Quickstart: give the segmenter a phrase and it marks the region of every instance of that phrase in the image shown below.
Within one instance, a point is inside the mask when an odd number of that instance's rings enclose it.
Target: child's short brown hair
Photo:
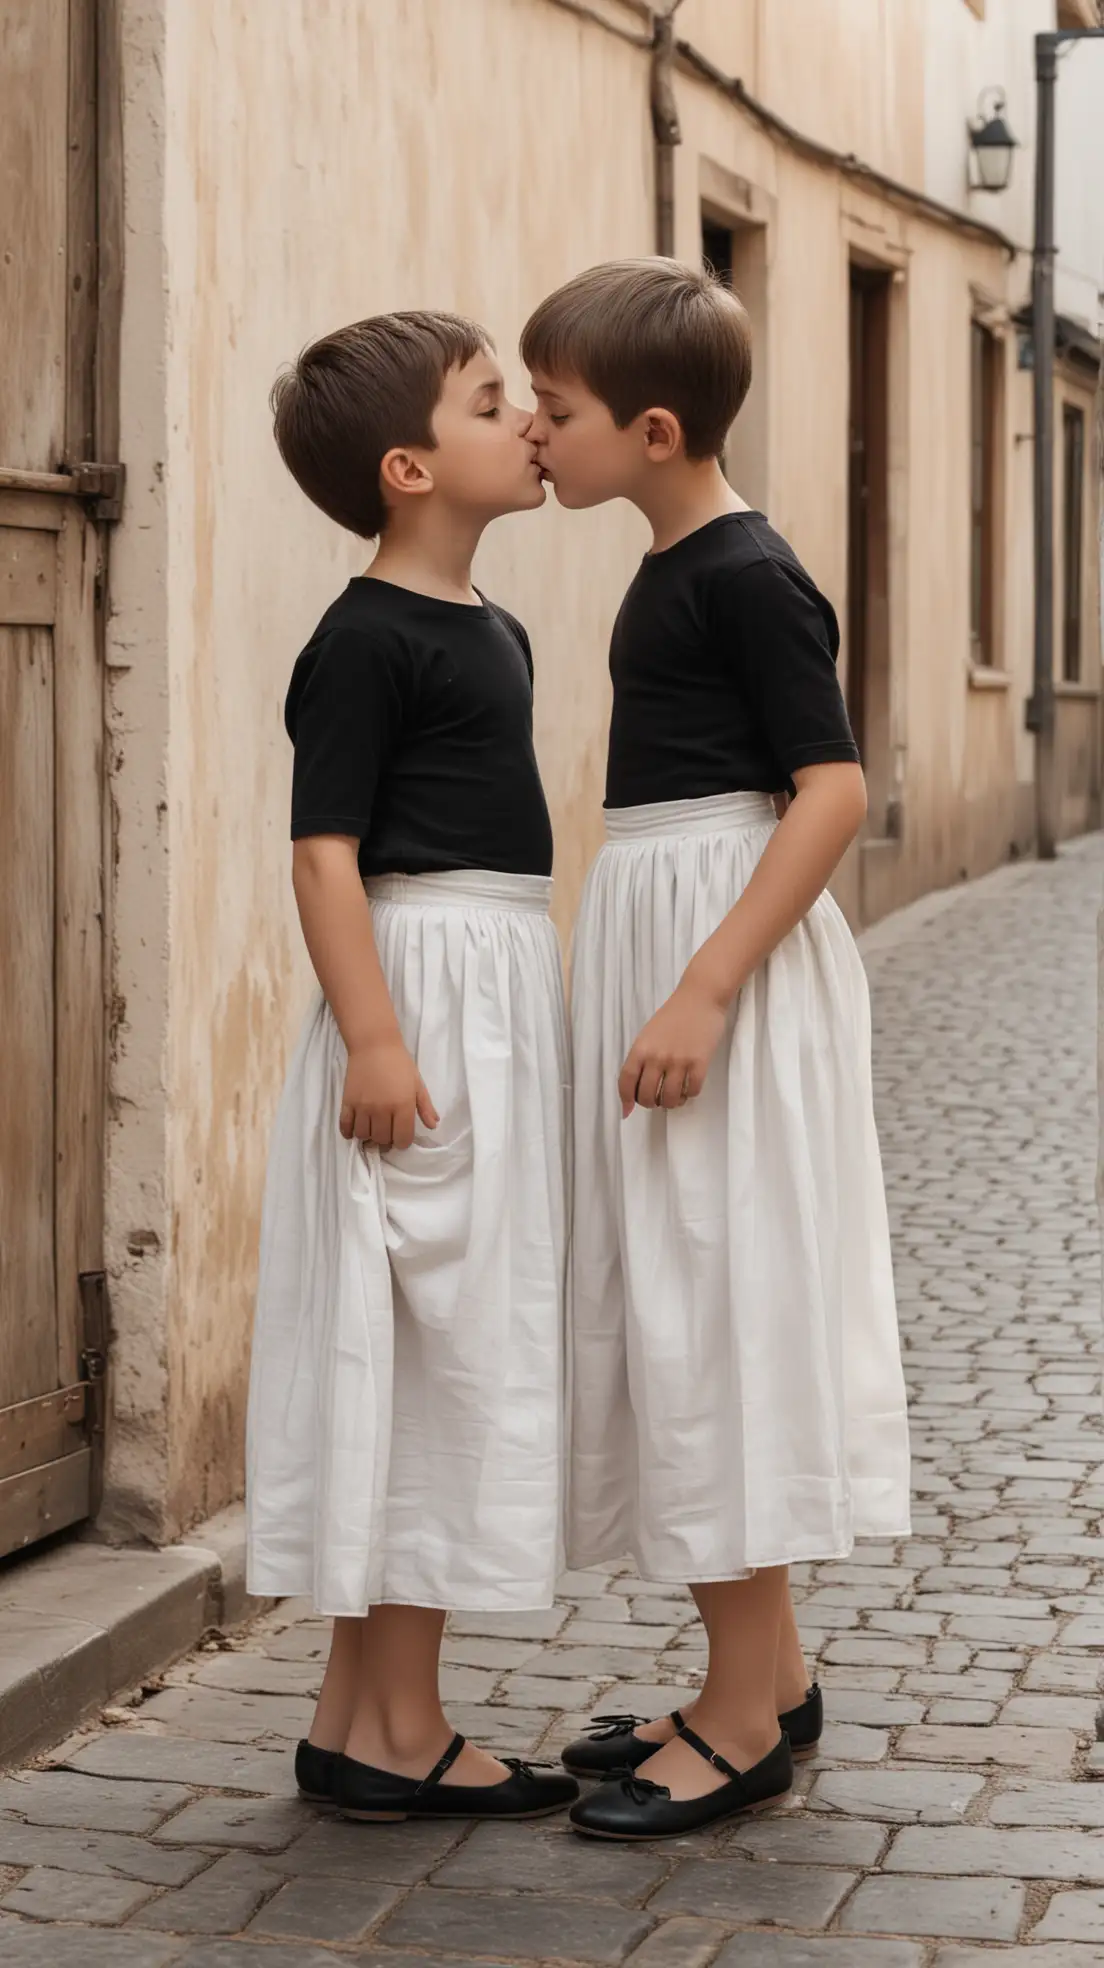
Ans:
[[[522,332],[521,353],[528,368],[550,376],[575,377],[607,406],[620,429],[649,407],[662,407],[676,414],[682,427],[688,457],[695,460],[718,456],[751,383],[751,335],[747,313],[737,296],[706,270],[663,258],[614,261],[589,269],[554,292],[537,307]]]
[[[385,454],[396,445],[433,446],[432,419],[447,373],[492,346],[481,326],[460,316],[440,312],[406,311],[371,317],[341,329],[309,345],[274,384],[270,399],[277,445],[288,468],[307,496],[338,524],[366,539],[383,533],[388,513],[380,484],[380,467]]]

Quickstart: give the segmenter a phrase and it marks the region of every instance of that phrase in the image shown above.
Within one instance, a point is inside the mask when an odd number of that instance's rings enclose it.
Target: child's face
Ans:
[[[528,437],[533,413],[507,402],[500,366],[490,352],[481,352],[465,365],[448,371],[431,423],[437,447],[423,454],[435,491],[449,504],[476,512],[487,519],[540,506],[546,498],[534,440]]]
[[[550,376],[536,370],[531,379],[538,405],[527,436],[537,444],[540,467],[555,487],[558,504],[571,509],[588,508],[618,497],[632,497],[640,475],[643,446],[641,435],[634,425],[619,430],[607,406],[575,378]]]

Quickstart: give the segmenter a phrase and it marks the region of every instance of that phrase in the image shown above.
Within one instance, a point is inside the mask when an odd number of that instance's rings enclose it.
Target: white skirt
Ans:
[[[868,985],[843,914],[826,894],[745,985],[699,1097],[680,1110],[621,1114],[617,1080],[630,1045],[743,891],[777,823],[770,799],[742,794],[608,812],[609,839],[589,874],[575,936],[572,985],[575,1090],[575,1175],[572,1445],[568,1522],[568,1561],[578,1567],[631,1554],[647,1579],[695,1584],[740,1577],[757,1568],[847,1555],[857,1535],[904,1537],[909,1531],[909,1448],[883,1179],[873,1116]]]
[[[544,878],[483,872],[375,879],[367,883],[380,957],[403,1033],[441,1118],[435,1133],[421,1128],[410,1150],[382,1152],[342,1139],[338,1126],[347,1056],[332,1014],[319,996],[294,1054],[275,1125],[264,1205],[248,1419],[248,1587],[255,1595],[309,1595],[321,1614],[358,1616],[385,1602],[474,1611],[526,1609],[550,1605],[562,1559],[563,1318],[568,1054],[558,942],[547,913],[551,882]]]

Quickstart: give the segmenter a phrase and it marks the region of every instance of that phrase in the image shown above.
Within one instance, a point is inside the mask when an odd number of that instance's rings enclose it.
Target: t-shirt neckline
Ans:
[[[478,604],[457,602],[441,597],[433,596],[368,574],[350,577],[349,587],[377,589],[391,597],[403,597],[421,608],[444,611],[448,616],[475,619],[489,619],[491,608],[486,596],[477,588]]]
[[[766,517],[759,509],[750,508],[723,513],[697,527],[664,549],[646,551],[641,562],[642,568],[656,567],[711,532],[735,521],[745,522],[752,519],[762,520]]]

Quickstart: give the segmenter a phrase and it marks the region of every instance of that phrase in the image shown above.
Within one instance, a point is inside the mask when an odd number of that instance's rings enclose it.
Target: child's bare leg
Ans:
[[[669,1713],[651,1722],[637,1726],[633,1733],[641,1740],[661,1744],[670,1741],[676,1732]],[[710,1595],[714,1588],[708,1584],[691,1586],[690,1589],[711,1645],[710,1626]],[[692,1703],[685,1705],[679,1710],[685,1720],[690,1722],[697,1706],[697,1699]]]
[[[439,1687],[439,1659],[446,1615],[432,1609],[387,1605],[373,1608],[364,1622],[359,1684],[344,1749],[348,1757],[399,1776],[426,1777],[451,1742],[455,1731],[443,1712]],[[444,1784],[491,1785],[507,1777],[508,1771],[490,1755],[468,1744],[442,1780]]]
[[[789,1584],[787,1568],[780,1628],[777,1678],[775,1696],[778,1715],[785,1714],[805,1702],[809,1684]],[[724,1589],[715,1585],[706,1584],[690,1587],[709,1641],[711,1662],[714,1648],[712,1595]],[[642,1740],[661,1744],[671,1740],[676,1731],[668,1715],[636,1728],[634,1733]],[[701,1696],[680,1710],[685,1720],[695,1726]]]
[[[784,1715],[804,1703],[810,1687],[810,1681],[799,1635],[794,1605],[789,1587],[787,1570],[787,1584],[784,1596],[780,1627],[776,1693],[777,1711],[779,1715]]]
[[[692,1712],[692,1728],[737,1770],[751,1769],[776,1746],[779,1736],[776,1684],[780,1635],[787,1583],[786,1567],[761,1570],[745,1580],[714,1583],[708,1589],[710,1660],[706,1681]],[[676,1800],[701,1796],[729,1781],[722,1772],[707,1766],[699,1755],[675,1737],[642,1765],[639,1774],[668,1787]]]
[[[318,1701],[307,1740],[315,1747],[331,1751],[344,1751],[360,1688],[363,1638],[367,1622],[364,1618],[336,1618],[334,1622],[329,1656]]]

